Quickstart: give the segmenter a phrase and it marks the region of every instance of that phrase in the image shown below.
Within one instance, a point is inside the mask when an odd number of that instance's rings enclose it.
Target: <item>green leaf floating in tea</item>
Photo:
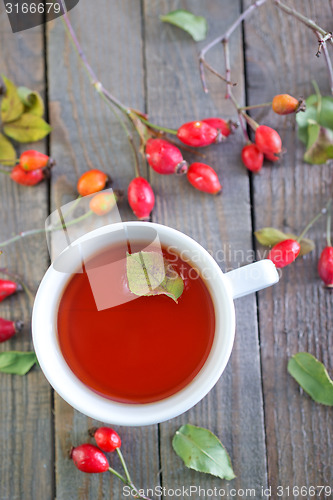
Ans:
[[[288,363],[288,371],[300,385],[310,396],[316,402],[329,406],[333,406],[333,382],[330,378],[324,365],[312,355],[306,352],[300,352],[291,357]]]
[[[177,454],[184,462],[186,466],[197,471],[211,474],[222,479],[232,480],[236,477],[233,471],[229,455],[220,441],[212,432],[206,429],[187,424],[181,427],[175,434],[172,443],[174,450]]]
[[[162,254],[157,252],[148,252],[142,251],[137,253],[127,254],[127,278],[130,291],[136,295],[141,296],[151,296],[164,294],[171,298],[176,302],[183,292],[184,286],[183,280],[166,259],[164,259]]]

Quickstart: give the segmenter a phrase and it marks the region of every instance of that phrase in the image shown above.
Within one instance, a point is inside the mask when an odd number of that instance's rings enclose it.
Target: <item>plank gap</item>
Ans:
[[[264,395],[263,372],[262,360],[261,343],[260,312],[259,294],[255,293],[256,313],[259,348],[259,366],[261,386],[261,394],[263,414],[264,438],[265,459],[266,469],[266,484],[269,477],[269,467],[267,451],[268,445],[267,438],[266,413]],[[249,179],[250,213],[252,235],[252,247],[256,256],[257,253],[257,248],[256,239],[254,233],[256,227],[255,201],[254,190],[254,174],[248,171]],[[245,82],[244,89],[244,94],[245,106],[249,105],[249,96],[248,79],[247,62],[246,58],[247,54],[245,20],[241,25],[242,34],[243,52],[244,82]],[[246,7],[244,0],[240,0],[242,13]],[[246,125],[248,133],[250,132],[248,123]]]

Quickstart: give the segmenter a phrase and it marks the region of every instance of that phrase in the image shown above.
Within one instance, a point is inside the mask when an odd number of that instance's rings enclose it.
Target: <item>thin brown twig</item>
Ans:
[[[61,5],[63,14],[61,18],[67,31],[69,38],[79,57],[81,62],[89,77],[91,83],[101,98],[109,104],[111,104],[117,108],[133,121],[130,115],[134,113],[142,122],[155,129],[164,131],[168,133],[175,133],[175,131],[159,126],[147,121],[144,117],[142,113],[136,111],[130,108],[125,105],[105,88],[101,81],[98,78],[95,72],[89,63],[87,58],[82,48],[71,23],[63,0],[59,0]],[[129,136],[129,143],[132,144],[132,140]]]
[[[210,71],[213,74],[225,82],[227,85],[231,86],[235,86],[238,84],[235,82],[228,81],[226,77],[225,77],[214,68],[204,59],[200,59],[199,64],[199,68],[201,79],[205,93],[208,93],[208,89],[206,83],[204,72],[204,67]]]
[[[230,55],[229,44],[229,40],[224,39],[222,42],[224,51],[225,65],[226,75],[226,79],[229,80],[231,79],[231,70]],[[228,99],[230,98],[230,94],[231,90],[229,83],[227,81],[226,89],[226,93],[225,98]]]
[[[246,143],[250,142],[250,139],[247,130],[247,128],[244,122],[244,118],[240,112],[238,112],[238,113],[240,124],[244,137]]]
[[[321,50],[322,49],[327,67],[329,76],[331,93],[333,94],[333,67],[329,52],[327,46],[326,42],[320,43],[322,42],[320,33],[316,32],[317,37],[319,42],[319,46]]]
[[[204,90],[207,94],[208,90],[204,73],[204,68],[206,68],[214,74],[223,80],[229,85],[231,84],[228,78],[224,77],[215,70],[212,66],[208,64],[205,58],[206,53],[216,45],[223,43],[227,42],[232,34],[236,29],[247,17],[247,16],[257,8],[263,5],[267,0],[257,0],[244,11],[228,29],[223,35],[216,38],[204,47],[200,53],[199,58],[199,67],[201,79]]]
[[[294,9],[284,4],[279,0],[273,0],[276,6],[282,10],[289,15],[290,15],[297,19],[314,32],[318,39],[318,48],[316,56],[319,57],[323,51],[329,75],[330,85],[332,95],[333,93],[333,68],[331,59],[328,50],[327,46],[327,42],[333,43],[333,34],[324,30],[313,21]],[[332,11],[333,9],[333,1],[331,1]]]
[[[329,75],[330,83],[330,87],[332,95],[333,93],[333,68],[332,61],[330,57],[329,50],[328,52],[327,44],[325,43],[322,48],[323,48],[323,52],[325,59]]]
[[[323,46],[328,41],[332,40],[332,36],[333,36],[331,32],[329,32],[322,38],[320,37],[320,33],[318,39],[318,49],[316,55],[318,57],[320,57]]]
[[[116,106],[121,110],[126,113],[128,112],[128,109],[115,97],[108,91],[105,88],[102,83],[98,79],[96,74],[90,65],[86,56],[80,44],[73,28],[70,22],[66,8],[63,0],[59,0],[61,5],[63,14],[62,17],[71,40],[76,49],[79,56],[90,78],[92,84],[98,92],[104,95],[106,99]]]
[[[273,0],[276,6],[287,14],[292,16],[301,22],[310,29],[314,32],[318,39],[318,48],[316,56],[319,57],[323,51],[329,75],[331,91],[333,95],[333,71],[332,62],[328,50],[327,46],[327,42],[333,43],[333,36],[332,32],[328,32],[322,28],[313,21],[294,9],[282,3],[281,0]],[[333,1],[331,1],[332,11],[333,9]]]
[[[287,14],[297,19],[316,33],[319,33],[323,42],[329,41],[333,44],[332,33],[328,32],[315,23],[314,21],[308,18],[293,8],[286,5],[281,2],[281,0],[273,0],[277,7],[284,11]]]

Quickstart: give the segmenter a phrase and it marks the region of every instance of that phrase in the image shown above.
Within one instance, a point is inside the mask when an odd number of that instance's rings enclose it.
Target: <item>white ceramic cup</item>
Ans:
[[[58,272],[55,265],[50,266],[39,287],[34,304],[32,319],[32,328],[34,348],[40,365],[47,379],[59,395],[72,406],[84,414],[105,423],[129,426],[140,426],[158,423],[177,416],[191,408],[203,398],[217,382],[225,368],[230,356],[234,340],[235,330],[235,312],[233,299],[243,296],[275,284],[279,279],[276,268],[270,260],[262,260],[224,274],[210,254],[194,240],[177,230],[158,224],[146,222],[128,222],[105,226],[91,232],[80,238],[77,242],[92,241],[91,250],[94,254],[111,244],[110,241],[117,242],[113,236],[119,234],[119,229],[123,227],[130,229],[132,237],[138,241],[145,240],[152,228],[157,231],[161,245],[173,248],[195,262],[195,267],[210,277],[205,281],[213,301],[215,312],[216,326],[213,344],[205,364],[195,378],[182,390],[160,401],[144,404],[126,404],[113,401],[96,393],[83,384],[69,368],[60,350],[57,335],[57,310],[63,292],[71,277],[71,273]],[[71,271],[75,273],[75,262]]]

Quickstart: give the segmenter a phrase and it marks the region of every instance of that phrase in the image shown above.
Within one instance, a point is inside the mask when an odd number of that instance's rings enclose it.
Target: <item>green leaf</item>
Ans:
[[[304,161],[313,164],[324,164],[328,160],[333,158],[333,131],[315,123],[310,122],[308,126],[308,145],[307,150],[304,156]]]
[[[0,164],[5,165],[14,165],[16,162],[17,157],[16,156],[16,152],[13,146],[9,140],[2,134],[0,132]]]
[[[205,39],[207,34],[207,22],[205,18],[201,16],[196,16],[190,12],[186,10],[176,10],[170,12],[166,15],[160,16],[160,20],[171,24],[178,27],[190,34],[195,41],[201,41]]]
[[[44,103],[42,98],[38,92],[34,91],[22,86],[23,87],[18,87],[17,91],[20,98],[25,107],[25,111],[26,111],[37,116],[42,117],[44,113]]]
[[[173,438],[172,445],[175,452],[184,462],[186,466],[197,471],[211,474],[222,479],[232,480],[236,477],[233,471],[229,455],[219,439],[210,431],[206,429],[188,424],[181,426],[175,434]]]
[[[34,352],[7,351],[0,353],[0,372],[8,373],[10,374],[25,375],[32,367],[38,361]]]
[[[321,107],[321,111],[319,117],[319,121],[321,125],[332,130],[333,130],[333,97],[331,96],[324,96],[326,97],[322,97]]]
[[[308,120],[308,132],[307,149],[311,148],[316,142],[320,133],[320,126],[316,121],[312,120]]]
[[[316,402],[329,406],[333,406],[333,382],[329,376],[324,365],[320,362],[312,355],[306,352],[300,352],[291,357],[288,363],[288,371],[290,374],[310,396]]]
[[[298,126],[298,135],[301,141],[308,145],[309,133],[308,127],[309,123],[315,122],[323,127],[333,130],[333,97],[329,96],[319,97],[315,94],[310,96],[306,99],[306,108],[305,112],[296,114],[296,119]]]
[[[1,105],[1,119],[3,123],[11,122],[19,118],[22,114],[24,110],[24,107],[20,99],[15,85],[8,79],[3,75],[2,76],[3,80],[6,86],[6,92],[2,100]]]
[[[13,122],[4,125],[4,131],[6,135],[22,143],[33,142],[43,139],[51,130],[50,125],[45,122],[42,118],[30,113],[24,113],[20,118]]]
[[[163,255],[157,252],[145,252],[144,251],[131,254],[127,253],[127,278],[130,291],[136,295],[141,296],[151,296],[164,294],[171,298],[177,303],[177,299],[182,295],[184,287],[183,280],[173,268],[170,263],[163,258]]]
[[[307,149],[303,160],[312,164],[322,164],[333,158],[333,97],[330,96],[322,97],[316,94],[309,97],[306,101],[307,108],[305,112],[297,114],[296,118],[298,125],[298,135],[301,141],[307,145]]]
[[[306,109],[304,112],[296,114],[296,121],[298,125],[298,134],[299,138],[303,143],[307,144],[308,140],[308,124],[309,120],[316,121],[317,119],[317,107],[318,99],[317,95],[312,95],[306,99]]]
[[[259,230],[255,231],[255,236],[257,240],[261,245],[266,246],[273,246],[278,243],[289,238],[286,234],[279,230],[271,227],[266,227]]]

